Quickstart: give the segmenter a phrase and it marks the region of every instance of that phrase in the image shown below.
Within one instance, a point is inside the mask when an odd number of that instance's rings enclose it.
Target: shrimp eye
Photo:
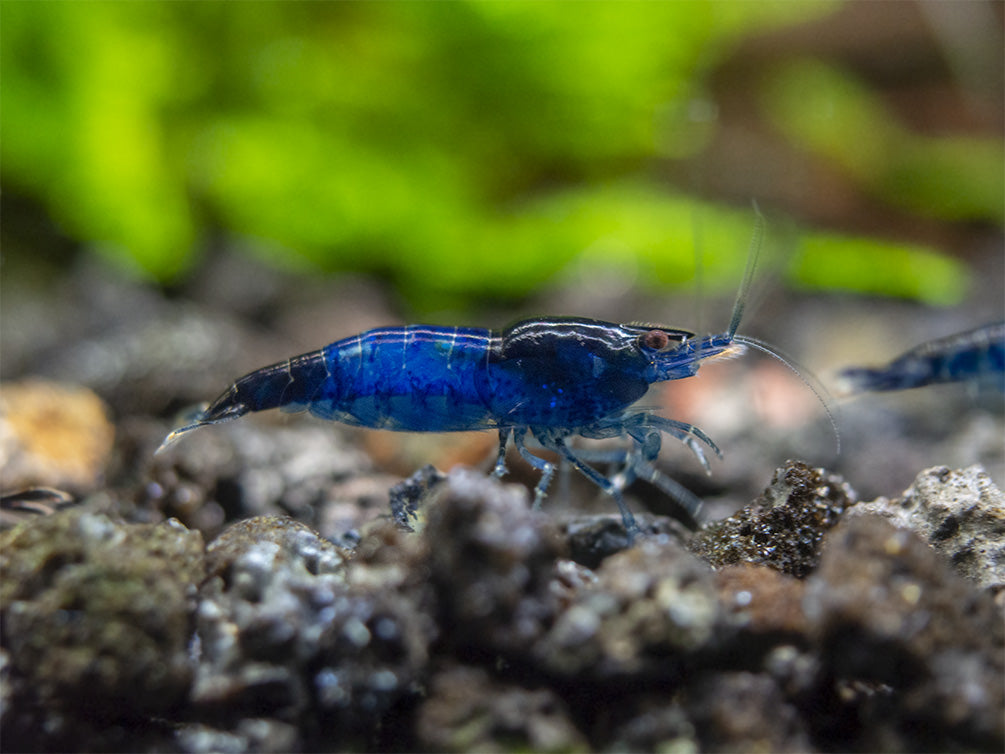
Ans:
[[[662,350],[669,344],[669,337],[664,331],[654,329],[642,334],[639,338],[640,344],[647,348],[654,350]]]

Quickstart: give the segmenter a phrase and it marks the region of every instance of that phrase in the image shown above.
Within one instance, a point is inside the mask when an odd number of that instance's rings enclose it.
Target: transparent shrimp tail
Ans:
[[[173,445],[181,436],[191,431],[200,427],[205,426],[202,422],[197,421],[188,425],[186,425],[171,431],[165,438],[160,445],[154,452],[155,455],[159,454],[166,450],[169,446]]]
[[[322,376],[327,374],[322,351],[316,351],[251,372],[235,382],[211,404],[198,413],[191,422],[169,433],[156,452],[160,452],[194,429],[236,419],[250,412],[279,408],[286,411],[299,411],[306,407],[318,389],[318,384]]]
[[[196,429],[236,419],[249,412],[249,407],[243,403],[233,401],[233,392],[229,391],[215,402],[197,413],[193,421],[174,430],[169,433],[155,452],[157,455],[176,442],[183,436]]]
[[[891,381],[887,380],[888,375],[882,369],[861,367],[843,369],[837,377],[838,393],[839,397],[848,397],[872,390],[881,390],[892,389],[886,385]]]

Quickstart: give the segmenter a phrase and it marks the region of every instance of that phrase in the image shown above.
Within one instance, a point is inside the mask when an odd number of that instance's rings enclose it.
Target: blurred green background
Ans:
[[[73,253],[100,254],[158,284],[177,285],[196,276],[210,249],[233,243],[277,266],[313,275],[357,271],[385,278],[415,315],[528,296],[581,259],[628,257],[644,286],[678,286],[692,279],[697,236],[710,287],[739,274],[752,230],[751,199],[795,224],[788,275],[796,285],[877,293],[953,306],[967,294],[966,248],[972,232],[999,232],[1004,222],[1000,5],[806,2],[605,2],[225,3],[5,2],[0,3],[2,43],[2,168],[5,260],[35,254],[55,236]]]

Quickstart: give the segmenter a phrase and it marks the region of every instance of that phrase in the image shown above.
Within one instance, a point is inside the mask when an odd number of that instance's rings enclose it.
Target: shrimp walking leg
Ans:
[[[493,467],[492,476],[497,478],[501,478],[507,474],[507,468],[505,463],[505,459],[509,440],[512,430],[509,428],[503,428],[499,430],[499,437],[497,454],[495,463]]]
[[[625,487],[637,477],[657,487],[667,494],[681,509],[684,514],[684,521],[693,528],[697,527],[697,516],[703,504],[700,498],[675,480],[658,470],[653,464],[659,454],[662,442],[660,432],[653,429],[641,439],[633,432],[633,437],[637,443],[635,451],[629,455],[622,473]]]
[[[667,433],[687,446],[701,463],[706,473],[710,472],[710,467],[701,444],[707,445],[720,459],[722,455],[718,447],[710,437],[696,426],[659,416],[646,412],[640,412],[597,424],[580,430],[582,436],[598,439],[628,435],[633,436],[639,444],[645,442],[649,434],[646,430],[654,430]]]
[[[515,445],[520,455],[530,464],[540,472],[541,476],[535,488],[533,507],[536,511],[540,508],[551,480],[555,472],[555,465],[533,454],[526,448],[525,440],[528,429],[521,427],[513,431]]]
[[[540,440],[544,446],[557,452],[595,484],[614,499],[617,505],[630,540],[634,540],[635,535],[642,534],[634,516],[624,501],[620,489],[616,484],[583,461],[578,458],[567,445],[562,437],[547,435]]]
[[[592,450],[577,449],[576,454],[580,460],[589,463],[599,463],[619,467],[619,471],[610,478],[611,483],[622,493],[637,479],[653,485],[669,496],[679,509],[681,521],[691,528],[698,528],[697,517],[703,504],[700,498],[681,484],[655,467],[653,463],[658,456],[662,445],[660,433],[654,429],[645,434],[636,430],[629,433],[633,441],[632,449]]]
[[[704,444],[714,452],[719,459],[723,455],[718,447],[707,434],[697,427],[690,424],[647,413],[641,413],[633,416],[633,426],[627,430],[633,435],[632,429],[648,429],[655,430],[658,438],[658,432],[664,432],[674,437],[688,447],[698,459],[707,473],[710,473],[710,467],[701,444]],[[656,459],[654,453],[648,460]],[[660,447],[657,443],[656,454]],[[652,437],[649,433],[645,437]]]

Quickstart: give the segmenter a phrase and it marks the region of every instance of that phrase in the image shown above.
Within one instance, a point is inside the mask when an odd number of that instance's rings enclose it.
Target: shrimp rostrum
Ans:
[[[511,437],[520,456],[542,473],[535,490],[535,507],[541,503],[555,470],[554,464],[528,451],[528,437],[569,463],[615,499],[630,537],[640,530],[622,495],[623,488],[635,478],[645,479],[666,491],[693,517],[701,504],[697,497],[654,467],[664,433],[686,444],[708,471],[705,448],[721,456],[714,442],[697,427],[632,406],[656,383],[693,376],[704,360],[742,353],[748,344],[764,350],[761,342],[735,335],[757,258],[752,252],[728,330],[699,338],[689,331],[660,326],[620,324],[591,319],[551,318],[522,320],[502,331],[454,327],[414,326],[374,329],[255,371],[236,381],[191,423],[170,433],[161,448],[193,429],[235,419],[247,413],[275,408],[291,411],[307,411],[320,418],[363,427],[401,431],[442,432],[497,429],[500,439],[494,475],[503,476],[506,447]],[[605,477],[567,443],[572,436],[630,439],[630,448],[608,459],[620,462],[619,472]]]

